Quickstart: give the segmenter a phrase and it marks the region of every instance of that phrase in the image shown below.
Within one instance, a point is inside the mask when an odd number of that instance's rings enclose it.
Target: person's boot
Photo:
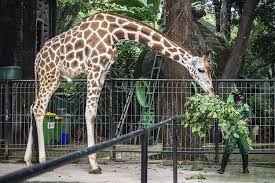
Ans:
[[[242,155],[243,167],[243,172],[244,174],[248,174],[249,173],[248,166],[248,155]]]
[[[220,174],[224,174],[226,165],[227,165],[229,158],[230,154],[224,153],[222,161],[221,167],[217,172]]]

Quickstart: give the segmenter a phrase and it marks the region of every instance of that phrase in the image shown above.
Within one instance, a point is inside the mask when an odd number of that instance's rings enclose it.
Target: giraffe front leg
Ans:
[[[96,113],[96,108],[89,105],[87,105],[86,108],[85,119],[86,117],[87,135],[88,143],[88,147],[93,146],[95,143],[95,131]],[[100,174],[102,173],[101,169],[96,161],[96,153],[95,153],[88,156],[89,157],[90,167],[91,165],[89,172],[91,174]]]
[[[46,156],[45,149],[44,138],[43,127],[43,123],[44,115],[42,116],[35,116],[37,129],[38,142],[39,152],[39,163],[43,163],[46,162]]]

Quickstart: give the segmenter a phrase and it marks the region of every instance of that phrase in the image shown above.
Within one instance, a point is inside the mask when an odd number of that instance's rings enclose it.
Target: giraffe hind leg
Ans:
[[[51,81],[47,83],[47,85],[43,84],[41,84],[39,90],[38,95],[34,103],[32,111],[33,112],[36,124],[38,141],[39,155],[39,162],[41,163],[46,161],[46,157],[44,140],[43,127],[43,121],[49,101],[52,95],[55,91],[59,85],[59,78],[55,78],[57,79]],[[26,151],[24,159],[27,165],[31,165],[32,151],[33,138],[32,133],[33,127],[31,124],[30,131]]]

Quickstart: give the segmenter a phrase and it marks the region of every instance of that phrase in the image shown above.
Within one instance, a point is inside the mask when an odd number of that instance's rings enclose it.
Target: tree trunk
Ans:
[[[216,27],[216,31],[219,32],[220,32],[220,17],[221,5],[220,0],[213,0],[212,5],[213,3],[215,13]]]
[[[229,4],[229,0],[222,0],[221,8],[220,13],[220,25],[221,33],[223,33],[223,35],[227,38],[229,38],[230,35],[228,30],[229,24],[229,17],[228,10]]]
[[[238,33],[235,44],[234,45],[231,53],[222,76],[223,79],[230,78],[238,78],[241,66],[243,63],[243,59],[246,47],[246,44],[248,40],[251,29],[252,23],[254,18],[254,14],[256,6],[259,0],[247,0],[244,6],[243,13],[241,16],[240,20]]]
[[[166,31],[169,37],[171,37],[190,51],[194,53],[194,51],[191,43],[192,27],[192,0],[174,0],[172,1],[166,1],[166,10],[168,15],[166,21]],[[190,83],[183,84],[182,82],[164,82],[163,85],[162,90],[157,98],[157,111],[164,116],[173,116],[177,115],[184,114],[184,106],[186,98],[191,95],[191,88]],[[176,79],[191,78],[189,72],[178,64],[166,58],[163,58],[162,63],[162,77],[169,79]],[[189,151],[194,148],[199,147],[199,144],[194,134],[192,134],[191,129],[182,127],[184,126],[179,124],[178,129],[178,141],[179,149],[185,151]],[[163,129],[163,144],[164,148],[170,149],[172,140],[171,127],[167,125],[167,127]],[[185,160],[187,159],[192,160],[196,159],[199,155],[194,154],[190,155],[184,155],[179,157]]]

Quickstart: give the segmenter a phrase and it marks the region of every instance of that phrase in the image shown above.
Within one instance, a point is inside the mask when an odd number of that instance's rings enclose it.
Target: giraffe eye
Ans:
[[[201,73],[204,73],[205,71],[205,70],[200,68],[197,70]]]

